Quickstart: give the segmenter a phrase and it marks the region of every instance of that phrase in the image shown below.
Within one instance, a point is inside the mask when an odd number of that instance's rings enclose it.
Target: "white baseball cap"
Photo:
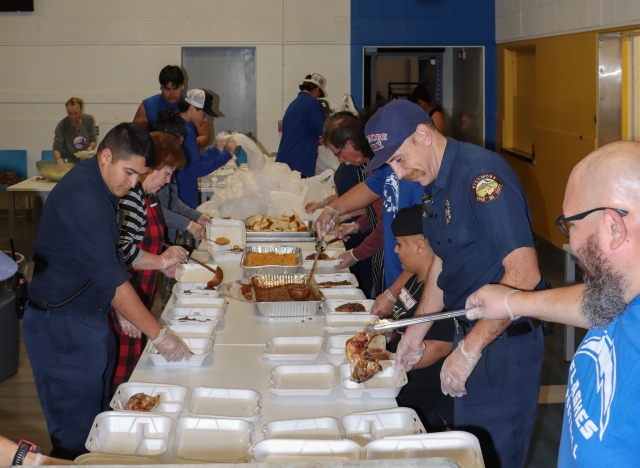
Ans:
[[[187,92],[187,96],[185,99],[186,102],[194,106],[199,109],[203,110],[207,115],[214,117],[220,117],[215,112],[212,107],[213,99],[213,95],[203,90],[199,89],[192,89]]]
[[[314,84],[319,87],[322,93],[321,97],[323,98],[327,96],[325,89],[326,81],[325,77],[318,73],[311,73],[307,79],[306,76],[302,83],[310,83]]]

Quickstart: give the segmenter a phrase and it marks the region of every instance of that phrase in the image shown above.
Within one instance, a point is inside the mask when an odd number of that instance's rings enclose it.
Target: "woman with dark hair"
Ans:
[[[151,132],[155,148],[155,161],[147,173],[140,178],[140,182],[121,199],[119,207],[124,220],[120,228],[119,250],[123,252],[126,266],[132,275],[130,282],[149,311],[154,303],[158,270],[168,276],[173,276],[177,264],[185,262],[187,252],[182,247],[174,246],[164,250],[165,222],[162,210],[156,193],[168,183],[174,171],[184,166],[185,158],[178,139],[166,133],[160,132]],[[110,317],[110,324],[119,343],[119,352],[113,382],[117,385],[127,381],[140,357],[144,344],[139,330],[116,311]]]
[[[213,96],[205,90],[193,89],[188,91],[186,98],[180,101],[178,108],[180,117],[186,130],[186,136],[182,144],[186,158],[186,164],[177,174],[176,179],[178,186],[178,194],[181,200],[193,209],[198,205],[198,178],[208,175],[228,162],[232,157],[237,144],[233,138],[226,138],[224,148],[211,147],[200,154],[196,138],[196,128],[207,121],[207,116],[218,117],[212,108]]]
[[[408,100],[420,106],[431,118],[436,128],[441,134],[445,135],[446,128],[444,115],[441,107],[437,105],[433,108],[430,104],[430,95],[427,83],[419,83],[409,95]]]

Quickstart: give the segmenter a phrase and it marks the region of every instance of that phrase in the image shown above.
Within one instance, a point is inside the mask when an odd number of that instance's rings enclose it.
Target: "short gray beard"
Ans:
[[[583,277],[586,288],[582,296],[580,306],[580,313],[590,327],[597,328],[605,328],[616,318],[624,312],[628,305],[624,298],[624,289],[626,282],[623,276],[603,254],[598,244],[596,235],[592,234],[587,239],[584,245],[578,249],[576,253],[583,271]]]

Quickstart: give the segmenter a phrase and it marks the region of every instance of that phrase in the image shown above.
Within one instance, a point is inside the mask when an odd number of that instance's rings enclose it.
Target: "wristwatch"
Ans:
[[[20,439],[18,443],[18,448],[15,454],[12,462],[12,466],[21,466],[25,459],[28,452],[36,453],[40,453],[40,447],[35,444],[24,439]]]

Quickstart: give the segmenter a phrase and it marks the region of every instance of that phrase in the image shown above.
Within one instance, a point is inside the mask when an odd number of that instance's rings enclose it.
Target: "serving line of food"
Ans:
[[[311,283],[311,293],[306,301],[297,301],[288,295],[291,284],[305,285],[315,252],[310,242],[288,242],[284,244],[246,243],[245,228],[238,239],[231,222],[215,221],[208,238],[191,256],[211,267],[188,264],[177,272],[174,293],[160,319],[182,336],[193,352],[188,362],[168,363],[148,344],[129,382],[119,387],[110,406],[116,411],[99,414],[86,441],[90,452],[77,461],[97,464],[114,455],[144,457],[146,461],[270,462],[402,458],[427,456],[439,439],[448,447],[467,447],[458,454],[468,463],[460,466],[477,466],[479,450],[465,432],[425,438],[426,431],[413,409],[397,408],[395,397],[407,380],[406,372],[395,370],[391,361],[368,361],[366,346],[385,347],[385,337],[362,333],[364,326],[375,318],[368,314],[372,305],[357,287],[357,282],[351,273],[336,270],[334,258],[344,248],[334,245],[326,247],[327,260],[321,260]],[[213,257],[226,260],[214,264]],[[118,457],[119,462],[132,461]]]

